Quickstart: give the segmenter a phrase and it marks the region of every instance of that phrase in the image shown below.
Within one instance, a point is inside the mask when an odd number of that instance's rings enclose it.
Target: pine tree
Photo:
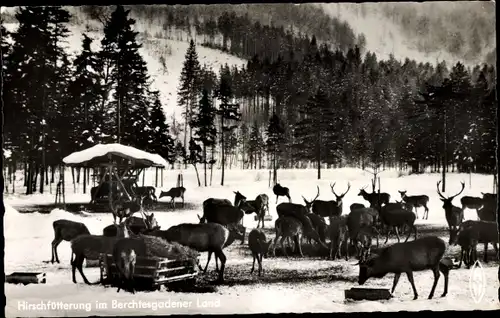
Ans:
[[[151,130],[148,124],[148,115],[149,109],[147,92],[149,84],[146,64],[139,52],[141,46],[136,39],[138,32],[132,30],[136,20],[128,17],[130,10],[126,10],[119,4],[104,27],[104,37],[101,42],[102,48],[99,55],[101,61],[99,69],[104,79],[103,86],[107,89],[103,95],[106,100],[107,92],[113,91],[113,100],[108,103],[109,112],[114,115],[114,119],[108,124],[112,129],[109,133],[119,143],[123,143],[138,147],[142,145],[147,145],[148,134]]]
[[[273,180],[273,184],[277,184],[277,179],[278,159],[281,153],[281,146],[284,141],[284,136],[285,130],[281,121],[281,120],[277,114],[273,114],[269,121],[267,132],[267,141],[266,139],[267,152],[271,154],[272,158]]]
[[[196,143],[194,139],[189,140],[189,150],[186,162],[193,165],[194,168],[196,173],[198,184],[198,186],[201,186],[201,182],[199,177],[199,173],[197,167],[197,163],[198,163],[202,162],[203,158],[202,151],[201,147]]]
[[[221,185],[224,185],[224,176],[226,156],[225,149],[226,151],[226,136],[231,134],[238,127],[233,123],[241,120],[241,114],[239,108],[239,104],[231,103],[233,96],[233,92],[231,86],[231,75],[229,69],[226,63],[225,67],[221,67],[219,86],[216,95],[220,102],[220,107],[218,111],[220,118],[220,123],[221,127],[220,132],[222,154],[221,157],[222,172],[221,177]]]
[[[187,145],[188,126],[192,119],[193,109],[197,104],[202,85],[201,70],[195,45],[193,40],[191,40],[189,47],[186,53],[182,71],[181,70],[180,86],[178,89],[178,105],[184,109],[182,114],[184,118],[184,144]],[[190,128],[189,136],[192,138],[192,129]]]
[[[160,99],[160,93],[157,91],[150,92],[152,103],[152,107],[150,117],[150,125],[152,129],[151,132],[148,148],[151,152],[156,153],[163,157],[172,165],[175,161],[175,156],[174,141],[170,135],[170,128],[166,121],[166,119]]]
[[[215,127],[215,121],[216,109],[212,106],[211,99],[206,89],[203,89],[202,97],[199,103],[198,110],[192,115],[194,115],[190,125],[193,129],[195,134],[195,140],[203,145],[203,157],[202,162],[204,166],[204,183],[207,187],[207,151],[211,146],[215,144],[217,131]]]
[[[77,56],[73,63],[75,68],[73,74],[74,80],[70,83],[69,90],[70,99],[68,103],[74,103],[74,111],[70,136],[73,140],[72,142],[73,146],[69,146],[68,151],[74,151],[87,148],[99,142],[100,138],[99,133],[103,124],[103,119],[98,107],[101,96],[100,78],[97,72],[98,65],[96,55],[91,49],[92,39],[83,33],[82,49],[81,53]]]
[[[337,140],[337,134],[332,134],[335,128],[335,118],[330,101],[324,90],[320,87],[314,96],[311,96],[306,104],[300,111],[302,114],[302,119],[296,125],[295,129],[296,147],[300,147],[299,153],[301,154],[303,159],[316,161],[318,172],[318,179],[321,179],[321,163],[332,163],[339,159],[338,150],[340,146]]]

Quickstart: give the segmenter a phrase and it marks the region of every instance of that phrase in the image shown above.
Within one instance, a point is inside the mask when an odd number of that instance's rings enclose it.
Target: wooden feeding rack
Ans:
[[[366,288],[352,288],[345,291],[345,299],[360,300],[386,300],[392,297],[390,293],[389,289]]]
[[[193,283],[198,273],[196,266],[194,266],[193,262],[188,260],[170,260],[166,258],[148,257],[137,257],[134,275],[134,281],[146,281],[147,286],[153,288],[158,288],[163,285],[179,281],[189,281]],[[111,254],[100,254],[100,264],[101,282],[106,282],[112,284],[118,283],[119,274]]]
[[[137,181],[140,175],[145,169],[150,167],[163,168],[167,165],[167,161],[157,154],[152,154],[132,147],[119,144],[99,144],[90,148],[77,152],[71,154],[63,159],[64,164],[71,167],[92,168],[100,173],[94,173],[99,176],[99,180],[95,190],[99,195],[92,199],[94,210],[113,210],[114,201],[122,198],[129,201],[135,200],[137,196],[134,189],[137,185]],[[101,192],[101,187],[106,184],[107,189]]]

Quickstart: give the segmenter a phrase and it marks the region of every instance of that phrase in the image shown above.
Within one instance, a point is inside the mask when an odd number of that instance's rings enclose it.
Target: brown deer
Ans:
[[[390,195],[387,193],[381,192],[379,198],[379,193],[374,191],[375,192],[369,193],[365,191],[367,190],[365,190],[367,186],[363,187],[365,188],[360,189],[360,191],[357,196],[362,196],[365,200],[369,202],[371,207],[375,207],[379,205],[380,202],[380,205],[389,203],[390,199]]]
[[[444,290],[442,297],[446,297],[448,290],[448,276],[450,268],[442,262],[443,256],[446,250],[446,243],[441,239],[434,236],[426,236],[410,242],[402,243],[397,243],[383,249],[380,254],[367,260],[360,260],[359,265],[359,276],[358,281],[359,285],[363,285],[369,277],[381,278],[390,273],[395,273],[391,294],[393,294],[398,283],[401,273],[406,273],[413,290],[414,296],[414,300],[418,299],[418,294],[414,283],[413,274],[414,271],[432,270],[434,275],[434,281],[428,299],[432,299],[440,276],[441,271],[444,276]]]
[[[473,210],[476,210],[476,214],[484,205],[484,202],[483,198],[468,196],[463,196],[460,200],[462,206],[462,210],[466,210],[464,209],[466,208]]]
[[[346,191],[341,195],[337,195],[334,190],[335,183],[329,185],[332,192],[335,196],[337,200],[325,201],[319,200],[315,200],[312,204],[312,212],[322,217],[340,217],[343,211],[342,204],[342,199],[347,193],[350,189],[351,185],[348,182],[348,187]]]
[[[439,186],[442,181],[438,181],[437,186],[437,192],[440,197],[440,200],[443,201],[443,209],[445,210],[445,214],[449,229],[450,237],[450,242],[454,240],[455,235],[457,235],[460,226],[464,218],[464,213],[462,209],[453,205],[452,201],[454,198],[462,193],[465,187],[465,183],[461,181],[461,190],[456,194],[447,198],[443,196],[439,189]]]
[[[125,220],[127,226],[133,234],[146,233],[149,231],[156,230],[160,228],[156,219],[154,213],[148,214],[144,213],[145,218],[141,218],[132,216]],[[113,237],[117,235],[118,230],[116,224],[111,224],[103,229],[103,236]]]
[[[171,202],[172,208],[176,209],[175,208],[175,198],[181,198],[182,200],[182,207],[184,207],[184,194],[186,190],[185,188],[181,186],[182,187],[174,187],[167,191],[161,191],[159,198],[160,199],[163,197],[167,196],[171,197]]]
[[[284,216],[278,218],[275,222],[275,231],[276,233],[273,245],[272,254],[275,257],[275,251],[278,239],[281,238],[280,242],[284,256],[288,257],[284,243],[287,238],[291,238],[294,240],[296,249],[299,253],[301,257],[304,257],[301,247],[301,238],[303,234],[303,226],[301,222],[296,218],[289,216]]]
[[[269,210],[269,197],[265,194],[259,194],[255,200],[246,200],[246,197],[238,191],[234,192],[235,194],[234,205],[239,206],[242,202],[241,207],[246,214],[256,213],[258,220],[257,227],[258,229],[262,221],[262,228],[264,228],[264,219],[265,215]]]
[[[418,220],[418,212],[417,208],[422,207],[425,209],[424,214],[422,218],[423,219],[427,220],[428,218],[428,214],[429,210],[427,206],[427,205],[429,201],[429,197],[426,195],[420,195],[410,196],[406,195],[407,191],[400,191],[398,190],[401,196],[402,201],[406,203],[407,207],[409,207],[412,212],[414,208],[415,210],[416,217]]]
[[[76,270],[77,268],[85,283],[91,285],[84,274],[82,269],[85,258],[92,259],[99,259],[100,253],[112,254],[114,245],[120,238],[130,237],[130,233],[124,221],[119,224],[118,236],[114,237],[110,237],[95,235],[81,235],[72,240],[71,243],[72,255],[71,253],[72,276],[73,282],[76,283]]]
[[[273,192],[276,196],[276,203],[277,205],[279,196],[286,196],[291,204],[290,190],[286,187],[282,187],[278,182],[273,188]]]
[[[54,263],[54,256],[56,262],[60,263],[58,256],[57,249],[58,245],[63,241],[70,241],[81,235],[90,234],[88,229],[85,224],[64,219],[60,219],[53,222],[54,238],[51,244],[52,250],[52,254],[51,263]]]
[[[262,271],[262,261],[263,257],[267,257],[267,255],[271,242],[272,244],[272,239],[267,241],[265,233],[259,229],[253,229],[249,234],[248,238],[248,242],[249,248],[252,254],[253,260],[252,268],[250,273],[252,274],[254,271],[255,263],[256,259],[258,263],[258,275],[261,276]]]
[[[167,231],[159,231],[150,233],[150,235],[158,236],[170,242],[176,242],[180,244],[191,248],[199,252],[209,252],[209,258],[207,262],[207,267],[210,259],[211,254],[214,253],[216,258],[220,259],[221,265],[218,278],[218,282],[223,282],[224,276],[223,278],[226,261],[226,257],[223,251],[223,249],[229,242],[231,231],[220,224],[214,223],[208,223],[192,224],[184,223],[170,227]],[[205,272],[207,268],[205,266]]]

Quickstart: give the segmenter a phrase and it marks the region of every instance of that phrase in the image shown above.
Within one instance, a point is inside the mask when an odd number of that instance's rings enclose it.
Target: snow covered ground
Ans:
[[[449,295],[440,299],[444,282],[441,277],[436,290],[436,298],[427,301],[433,278],[431,271],[414,273],[419,300],[414,301],[410,285],[404,276],[400,281],[393,299],[386,301],[344,301],[344,290],[357,286],[358,267],[353,265],[356,261],[333,261],[307,257],[303,259],[277,257],[264,260],[264,276],[249,275],[252,259],[245,245],[234,244],[227,249],[226,285],[217,286],[215,293],[140,292],[134,295],[97,285],[86,286],[77,273],[78,285],[71,282],[70,250],[68,241],[61,243],[58,249],[61,264],[43,263],[49,260],[53,236],[52,221],[62,218],[84,222],[92,233],[102,233],[102,229],[113,221],[110,214],[86,213],[75,214],[59,209],[52,210],[50,214],[36,213],[18,213],[29,205],[54,203],[54,196],[48,193],[27,196],[20,194],[5,195],[6,211],[4,222],[5,252],[4,262],[6,274],[16,271],[42,271],[47,273],[47,284],[26,286],[6,284],[5,289],[7,299],[6,316],[59,316],[196,313],[323,312],[391,311],[500,309],[497,299],[497,263],[492,261],[484,265],[483,273],[486,282],[485,295],[478,304],[474,302],[469,287],[470,271],[464,268],[450,272]],[[193,169],[184,170],[184,185],[187,189],[186,202],[190,208],[154,213],[163,229],[175,224],[199,222],[196,214],[201,214],[201,203],[208,197],[229,198],[232,202],[236,189],[251,198],[260,193],[268,193],[273,221],[265,224],[271,229],[276,218],[275,198],[268,186],[268,170],[227,170],[225,186],[220,186],[220,171],[214,171],[212,187],[198,188]],[[316,170],[279,170],[279,182],[290,188],[293,202],[302,202],[302,195],[311,200],[316,194],[316,184],[321,188],[320,199],[333,199],[328,183],[336,182],[336,192],[344,192],[349,181],[352,186],[344,201],[344,212],[353,202],[366,203],[357,195],[360,188],[369,184],[370,174],[357,169],[323,170],[323,180],[316,180]],[[386,171],[381,174],[382,191],[390,192],[392,200],[399,199],[398,190],[408,189],[408,194],[427,194],[430,198],[428,221],[417,220],[417,228],[432,227],[440,229],[437,233],[447,240],[445,233],[446,222],[436,190],[436,183],[441,177],[437,174],[401,176],[395,171]],[[480,192],[492,192],[492,176],[471,175],[472,188],[469,187],[469,176],[464,174],[448,174],[446,194],[452,195],[460,190],[460,181],[466,181],[465,191],[453,201],[458,206],[460,197],[466,195],[480,196]],[[88,202],[90,194],[81,194],[81,185],[74,194],[70,170],[66,174],[67,202]],[[367,280],[366,287],[390,288],[394,276],[390,274],[384,278]],[[28,306],[48,301],[82,307],[61,309],[56,307],[35,309]],[[164,190],[174,186],[178,171],[168,170],[164,175]],[[91,281],[97,281],[99,276],[98,268],[83,268]],[[251,215],[244,218],[248,232],[256,223]],[[146,184],[154,184],[154,170],[147,173]],[[22,192],[22,175],[18,175],[16,193]],[[465,219],[476,219],[475,211],[465,211]],[[459,252],[454,246],[446,253],[453,257]],[[215,278],[213,262],[207,275]],[[202,264],[207,260],[204,253],[201,260]]]

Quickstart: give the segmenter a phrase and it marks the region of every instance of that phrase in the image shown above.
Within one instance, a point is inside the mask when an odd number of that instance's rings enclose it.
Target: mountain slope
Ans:
[[[371,3],[351,4],[347,3],[327,4],[314,4],[322,7],[327,14],[348,21],[356,33],[364,33],[367,41],[366,49],[375,52],[382,58],[387,58],[391,53],[398,59],[410,58],[422,62],[434,63],[438,60],[445,60],[450,65],[460,61],[470,65],[486,62],[494,64],[495,55],[491,52],[496,49],[496,37],[494,3],[490,2],[465,2],[385,3]]]

